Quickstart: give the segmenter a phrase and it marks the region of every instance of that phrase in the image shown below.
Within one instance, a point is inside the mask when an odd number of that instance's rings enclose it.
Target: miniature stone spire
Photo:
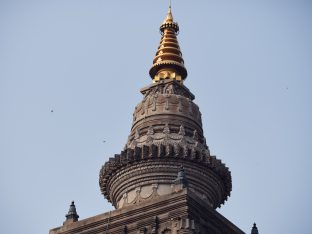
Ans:
[[[65,223],[70,222],[74,222],[78,221],[79,216],[78,216],[74,202],[73,200],[70,206],[69,210],[65,217],[66,217],[66,219]]]
[[[162,35],[161,41],[155,56],[152,67],[149,72],[150,75],[153,80],[153,82],[157,82],[162,79],[173,79],[181,82],[186,79],[187,75],[187,71],[184,65],[184,62],[177,38],[177,35],[179,31],[179,27],[177,23],[173,19],[172,11],[171,10],[171,6],[170,6],[166,17],[160,27],[160,31]]]
[[[257,223],[254,223],[251,231],[251,234],[259,234],[256,224]]]
[[[181,165],[176,179],[174,181],[175,184],[180,184],[184,187],[186,187],[188,183],[187,184],[187,179],[185,174],[184,167]]]

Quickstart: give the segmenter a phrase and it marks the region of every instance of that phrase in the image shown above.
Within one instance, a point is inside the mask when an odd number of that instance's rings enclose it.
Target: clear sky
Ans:
[[[99,170],[107,159],[122,150],[129,134],[134,107],[142,98],[139,89],[151,83],[148,73],[160,39],[159,27],[167,12],[168,0],[157,0],[109,1],[103,0],[41,0],[36,1],[0,0],[0,219],[1,233],[22,233],[37,234],[48,233],[48,229],[61,225],[64,220],[71,201],[75,201],[80,218],[85,218],[108,211],[112,208],[100,193],[98,182]],[[218,211],[243,230],[249,234],[253,222],[257,222],[260,233],[311,233],[311,209],[312,175],[311,170],[312,120],[312,2],[300,0],[235,0],[173,0],[173,13],[180,26],[179,41],[189,75],[185,84],[195,95],[202,114],[204,131],[211,153],[223,160],[232,172],[233,190],[230,198]]]

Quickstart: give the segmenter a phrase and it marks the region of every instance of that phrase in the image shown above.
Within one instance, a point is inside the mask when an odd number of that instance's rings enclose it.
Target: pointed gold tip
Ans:
[[[171,5],[170,3],[167,15],[163,23],[166,23],[173,22],[173,17],[171,9]]]

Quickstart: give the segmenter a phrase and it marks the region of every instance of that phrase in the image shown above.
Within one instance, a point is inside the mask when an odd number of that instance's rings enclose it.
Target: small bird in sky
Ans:
[[[101,142],[105,143],[107,141],[104,140]]]
[[[55,112],[53,111],[55,110],[51,109],[51,113]]]

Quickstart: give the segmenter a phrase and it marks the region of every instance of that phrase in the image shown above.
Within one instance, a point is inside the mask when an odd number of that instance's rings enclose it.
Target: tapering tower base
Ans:
[[[100,233],[123,234],[137,234],[141,233],[166,234],[180,234],[185,233],[200,234],[240,234],[245,233],[216,211],[207,203],[198,197],[197,194],[186,188],[181,188],[177,190],[172,190],[172,193],[164,196],[161,196],[156,199],[143,202],[139,204],[126,207],[110,212],[105,213],[79,221],[63,225],[63,226],[50,230],[49,234],[89,234]]]

